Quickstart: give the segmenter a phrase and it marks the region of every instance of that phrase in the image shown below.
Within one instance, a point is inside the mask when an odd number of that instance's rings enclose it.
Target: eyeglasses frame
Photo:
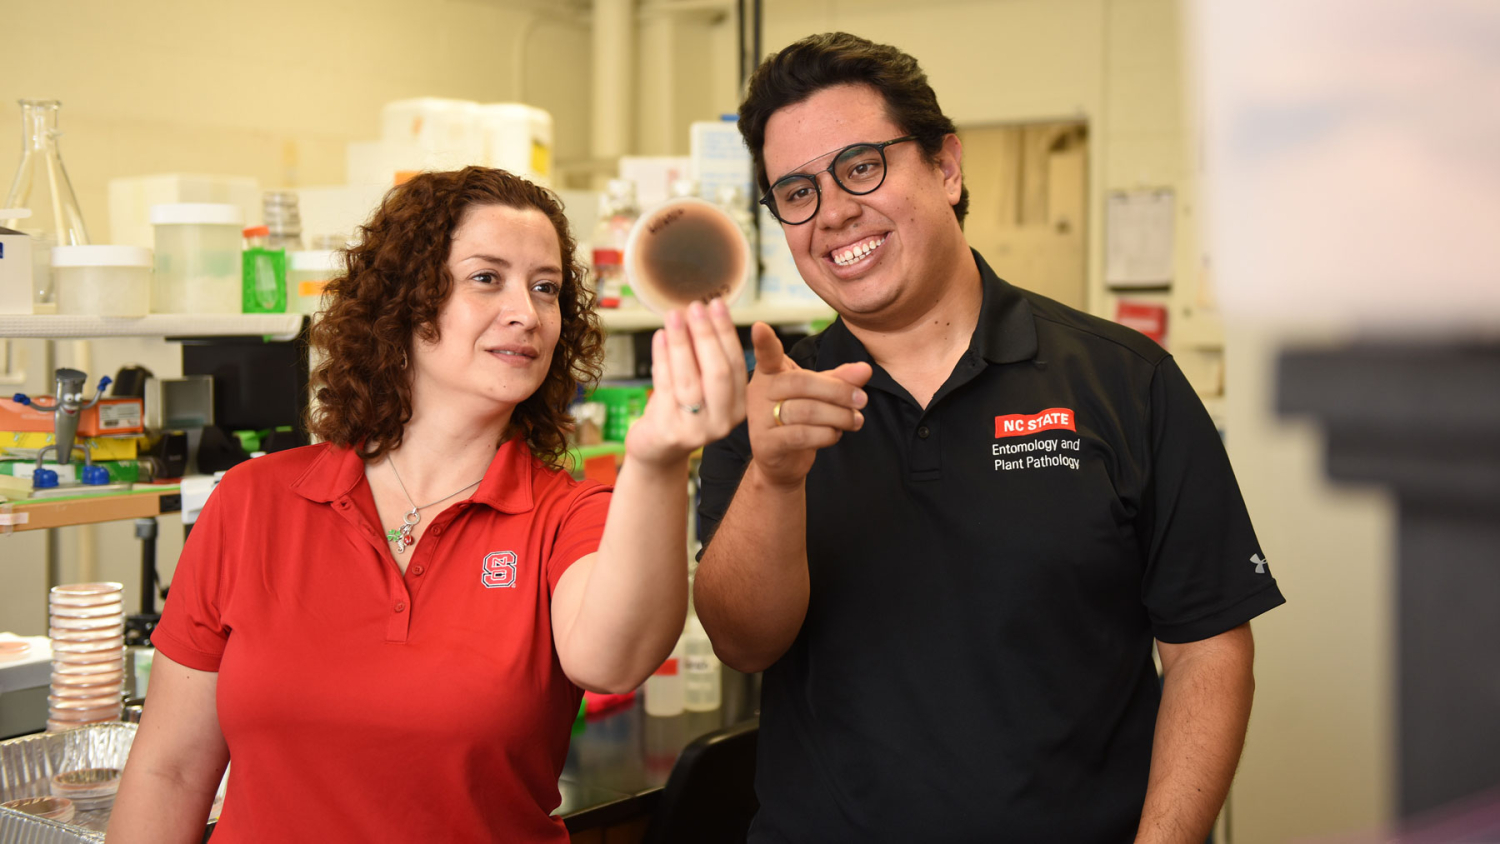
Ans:
[[[853,196],[864,196],[873,193],[882,186],[888,173],[889,167],[885,151],[887,147],[901,143],[920,139],[915,135],[908,135],[882,142],[857,142],[818,157],[812,160],[832,155],[832,159],[826,168],[813,173],[790,173],[778,178],[758,201],[758,204],[765,206],[777,221],[785,225],[803,225],[813,220],[821,209],[821,184],[816,176],[826,171],[839,188]],[[880,182],[868,190],[862,191],[850,190],[837,176],[834,167],[845,153],[858,147],[872,147],[880,154],[882,162],[882,174]],[[811,181],[817,193],[817,200],[810,215],[806,219],[793,223],[783,219],[776,208],[773,193],[776,185],[793,178],[805,178]]]

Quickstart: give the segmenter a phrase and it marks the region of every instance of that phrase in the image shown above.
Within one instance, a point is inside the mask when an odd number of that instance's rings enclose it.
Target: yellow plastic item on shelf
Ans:
[[[88,445],[92,459],[96,461],[135,459],[138,455],[138,438],[134,436],[121,437],[79,437],[74,441],[78,444]],[[50,432],[32,432],[0,431],[0,451],[9,451],[14,456],[30,456],[19,452],[34,451],[54,444],[54,434]]]

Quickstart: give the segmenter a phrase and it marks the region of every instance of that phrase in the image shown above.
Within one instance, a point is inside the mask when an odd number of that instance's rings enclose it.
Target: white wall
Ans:
[[[737,27],[731,3],[725,3],[724,9],[689,12],[652,11],[650,6],[639,12],[636,73],[635,153],[642,155],[688,155],[690,123],[715,120],[738,109],[740,93],[737,60]]]
[[[1325,345],[1337,339],[1329,331],[1293,333],[1277,326],[1231,321],[1225,326],[1229,391],[1226,444],[1262,546],[1288,603],[1254,621],[1257,688],[1250,733],[1231,797],[1233,844],[1290,841],[1342,832],[1374,830],[1392,818],[1394,770],[1393,728],[1395,511],[1390,497],[1383,490],[1332,485],[1324,476],[1324,438],[1312,420],[1280,418],[1274,411],[1276,355],[1288,345]]]

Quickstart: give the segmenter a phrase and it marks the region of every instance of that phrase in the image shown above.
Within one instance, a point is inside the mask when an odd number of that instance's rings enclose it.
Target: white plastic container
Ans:
[[[476,118],[477,103],[473,101],[436,98],[429,97],[389,102],[381,109],[382,141],[386,162],[396,173],[450,170],[483,163],[484,140]]]
[[[533,106],[517,103],[492,103],[477,106],[474,113],[483,145],[483,165],[503,169],[543,186],[550,186],[552,178],[553,140],[553,119],[549,112]]]
[[[35,273],[32,251],[32,238],[20,230],[0,226],[0,314],[33,314],[33,288]],[[30,209],[0,209],[0,219],[20,226],[20,220],[31,216]]]
[[[152,206],[151,217],[155,238],[155,277],[152,290],[151,310],[157,313],[240,313],[242,295],[241,232],[244,216],[240,208],[234,205],[210,203],[181,203]]]
[[[690,607],[683,639],[683,649],[682,672],[684,680],[684,708],[691,712],[717,711],[722,705],[722,675],[721,664],[713,650],[712,644],[701,622],[695,612]]]
[[[663,663],[646,681],[644,685],[645,700],[644,708],[648,716],[667,717],[681,715],[685,708],[685,696],[684,679],[680,667],[684,643],[680,637],[669,657]]]
[[[292,251],[288,257],[288,312],[312,314],[320,309],[323,291],[328,281],[344,272],[341,253],[329,250]]]
[[[153,258],[151,250],[135,246],[111,245],[77,245],[55,247],[50,251],[58,313],[69,314],[115,316],[143,316],[150,312]]]

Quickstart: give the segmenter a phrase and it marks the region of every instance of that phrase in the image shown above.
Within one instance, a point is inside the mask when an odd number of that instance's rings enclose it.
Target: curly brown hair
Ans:
[[[603,335],[595,309],[595,295],[588,287],[560,200],[550,191],[502,170],[468,166],[460,171],[423,173],[390,190],[368,224],[361,227],[359,242],[345,253],[345,273],[329,281],[322,314],[311,330],[310,343],[325,355],[311,374],[315,407],[309,410],[308,431],[341,447],[361,447],[366,461],[373,461],[399,447],[412,414],[410,381],[404,370],[413,338],[436,342],[438,312],[452,291],[454,281],[447,268],[453,233],[467,210],[473,206],[496,205],[542,211],[555,228],[561,248],[562,284],[558,299],[562,329],[544,383],[514,410],[506,437],[521,436],[535,457],[551,467],[560,466],[573,420],[568,410],[580,384],[596,383],[602,372]]]

